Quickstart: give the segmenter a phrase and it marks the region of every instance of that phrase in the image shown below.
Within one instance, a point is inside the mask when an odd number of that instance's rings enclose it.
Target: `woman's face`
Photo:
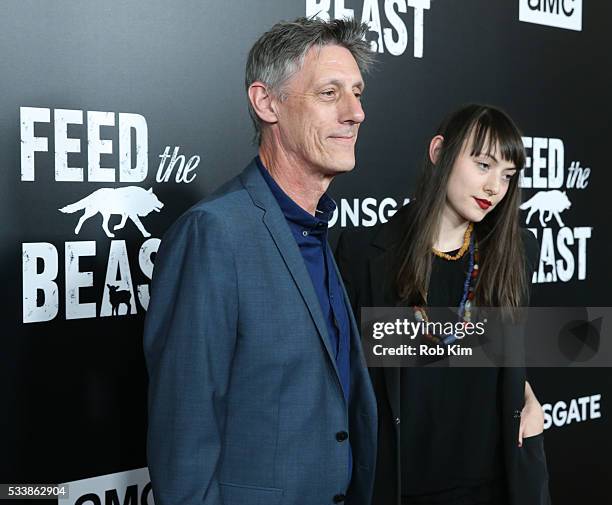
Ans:
[[[480,222],[500,203],[507,193],[511,179],[516,173],[516,168],[512,162],[500,158],[498,146],[489,153],[478,153],[471,155],[472,138],[470,137],[465,143],[452,168],[447,187],[446,209],[457,215],[457,218],[473,222]]]

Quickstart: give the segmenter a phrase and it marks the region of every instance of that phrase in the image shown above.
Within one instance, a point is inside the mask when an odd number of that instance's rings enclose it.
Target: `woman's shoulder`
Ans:
[[[360,251],[367,253],[370,247],[376,250],[385,250],[395,245],[401,240],[407,222],[409,221],[412,207],[408,204],[399,209],[387,222],[380,222],[373,226],[369,227],[362,227],[349,229],[342,232],[338,241],[339,246],[348,247],[355,251]]]
[[[409,206],[404,206],[387,222],[370,227],[355,228],[343,231],[339,238],[335,254],[338,265],[345,279],[362,276],[367,269],[368,262],[392,248],[401,241],[410,212]]]

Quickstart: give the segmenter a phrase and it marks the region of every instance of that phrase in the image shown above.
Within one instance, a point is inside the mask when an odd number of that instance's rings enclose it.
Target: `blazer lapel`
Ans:
[[[370,282],[372,297],[371,301],[372,306],[384,307],[395,306],[397,302],[397,297],[394,290],[394,284],[393,269],[398,237],[401,237],[401,232],[404,226],[407,209],[402,209],[396,219],[385,227],[381,231],[374,239],[371,244],[374,248],[380,249],[380,253],[370,258],[369,265]],[[393,417],[396,423],[399,421],[400,407],[400,367],[385,367],[383,372],[387,394]]]
[[[314,322],[332,365],[338,378],[338,384],[341,386],[337,367],[329,339],[326,325],[318,299],[300,251],[283,214],[254,160],[243,172],[240,177],[245,188],[250,195],[255,205],[264,211],[263,222],[276,245],[292,277],[298,288]]]
[[[384,251],[379,255],[370,259],[370,279],[373,296],[371,302],[374,307],[378,306],[383,307],[395,305],[391,292],[391,288],[389,276],[389,263],[391,255],[389,251]],[[384,367],[383,374],[384,374],[386,390],[389,402],[394,419],[399,419],[400,403],[400,369],[396,367]]]

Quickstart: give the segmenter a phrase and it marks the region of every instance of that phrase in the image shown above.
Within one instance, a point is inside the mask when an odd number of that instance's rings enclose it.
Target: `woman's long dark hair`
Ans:
[[[436,135],[441,135],[444,139],[435,164],[426,156],[417,189],[416,199],[409,204],[414,207],[411,220],[399,247],[399,267],[396,279],[398,295],[402,302],[411,305],[425,305],[432,265],[432,248],[438,236],[440,222],[446,199],[448,181],[453,166],[467,141],[472,140],[472,146],[466,146],[472,156],[480,154],[491,154],[497,148],[497,155],[506,161],[514,163],[517,172],[510,181],[507,193],[498,205],[480,222],[474,225],[480,256],[480,270],[474,294],[477,306],[520,307],[526,300],[528,283],[526,277],[524,251],[518,219],[519,207],[521,200],[518,184],[519,172],[525,165],[525,153],[520,132],[512,120],[503,111],[491,106],[470,104],[449,115],[436,131]]]

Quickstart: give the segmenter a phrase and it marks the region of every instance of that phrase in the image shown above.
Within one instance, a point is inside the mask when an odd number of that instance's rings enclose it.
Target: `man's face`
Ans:
[[[474,222],[479,222],[501,202],[507,193],[511,179],[517,171],[513,163],[502,159],[497,148],[490,154],[480,153],[470,155],[472,137],[466,143],[454,163],[447,186],[447,206],[462,219]]]
[[[328,176],[352,170],[355,163],[354,149],[360,123],[364,120],[365,115],[361,106],[360,99],[364,84],[357,64],[350,51],[343,47],[334,45],[311,48],[305,57],[303,67],[291,77],[284,87],[285,100],[278,102],[277,106],[278,128],[280,148],[284,150],[290,160],[301,165],[308,170]]]

